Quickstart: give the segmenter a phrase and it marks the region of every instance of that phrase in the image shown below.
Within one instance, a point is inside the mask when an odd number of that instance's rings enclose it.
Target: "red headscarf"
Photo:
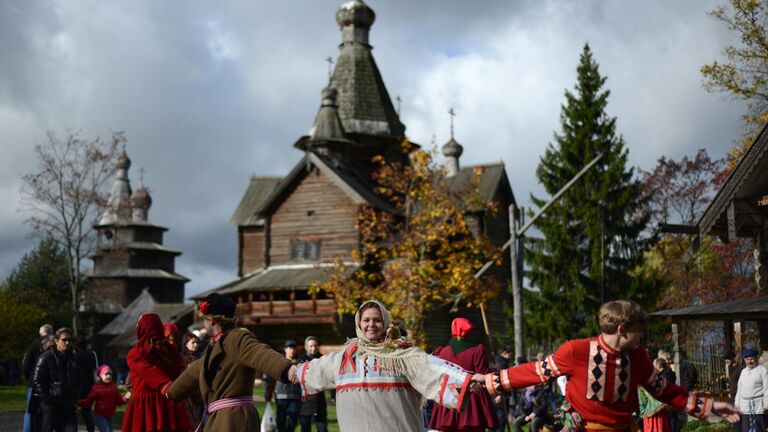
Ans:
[[[176,346],[179,341],[180,337],[180,333],[179,329],[177,325],[173,323],[164,323],[163,325],[164,331],[164,335],[165,339],[169,341],[172,345]]]
[[[141,353],[143,357],[149,360],[169,375],[170,378],[176,378],[183,369],[183,362],[179,351],[172,345],[165,340],[164,329],[163,324],[158,315],[151,313],[146,313],[141,315],[137,323],[137,340],[136,349]]]
[[[457,318],[453,320],[451,327],[451,337],[458,337],[462,338],[467,337],[468,333],[474,328],[470,321],[464,318]]]

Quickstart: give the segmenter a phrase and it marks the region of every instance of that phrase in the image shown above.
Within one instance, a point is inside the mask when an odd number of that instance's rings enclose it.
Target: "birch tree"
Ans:
[[[22,176],[21,196],[22,200],[21,210],[29,213],[26,223],[37,233],[52,238],[64,249],[68,268],[68,282],[72,315],[72,327],[76,334],[79,330],[80,297],[83,287],[83,263],[95,246],[95,232],[92,227],[107,201],[105,186],[113,170],[114,160],[121,145],[126,140],[123,132],[114,132],[110,140],[104,140],[99,137],[90,139],[82,137],[78,132],[66,130],[61,138],[49,130],[46,142],[33,146],[39,163],[37,170]]]

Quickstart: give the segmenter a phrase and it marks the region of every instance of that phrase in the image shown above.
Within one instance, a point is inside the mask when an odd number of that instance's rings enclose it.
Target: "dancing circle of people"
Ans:
[[[286,341],[287,358],[258,340],[250,331],[236,326],[234,301],[215,293],[197,305],[209,338],[200,359],[194,355],[202,341],[195,337],[184,337],[181,351],[175,347],[179,329],[162,323],[157,314],[144,313],[136,323],[137,343],[126,355],[131,387],[130,394],[122,395],[111,380],[112,371],[106,365],[98,370],[103,382],[85,399],[78,402],[83,406],[95,403],[105,417],[103,430],[113,430],[115,406],[128,401],[121,429],[127,432],[162,431],[212,431],[261,430],[261,421],[253,400],[253,382],[264,375],[283,385],[298,385],[303,400],[330,390],[334,391],[338,424],[341,431],[424,431],[426,422],[432,431],[482,431],[501,427],[494,404],[515,390],[567,379],[560,413],[563,432],[595,431],[628,432],[638,430],[633,415],[650,398],[703,420],[714,414],[735,423],[741,412],[732,405],[702,396],[670,381],[657,361],[656,367],[640,343],[647,318],[638,304],[623,299],[604,304],[599,311],[600,334],[592,338],[567,341],[551,354],[531,362],[497,370],[490,370],[483,345],[466,338],[473,327],[469,321],[459,317],[452,322],[450,343],[430,353],[411,345],[392,322],[388,309],[376,300],[363,301],[354,317],[356,337],[347,341],[342,350],[319,356],[315,337],[304,341],[311,351],[300,363],[293,359],[296,341]],[[70,430],[71,419],[57,419],[56,395],[36,381],[32,392],[40,399],[48,421],[37,430]],[[57,354],[45,355],[38,359],[35,376],[43,377],[52,374],[45,367],[56,367]],[[425,419],[421,411],[425,400],[433,401],[432,415]],[[296,415],[296,409],[283,402],[277,409],[290,410]],[[525,422],[535,419],[535,411],[523,416]],[[528,396],[532,402],[538,396],[532,392]],[[317,424],[325,429],[324,420]],[[62,338],[72,337],[71,331]]]

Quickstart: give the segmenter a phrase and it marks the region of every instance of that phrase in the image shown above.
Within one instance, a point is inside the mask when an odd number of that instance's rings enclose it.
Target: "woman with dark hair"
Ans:
[[[484,431],[488,429],[495,429],[499,427],[499,423],[493,403],[487,392],[479,392],[470,395],[466,407],[460,412],[436,405],[431,416],[430,427],[442,431]],[[448,345],[436,348],[433,355],[456,364],[468,371],[484,374],[491,372],[488,363],[484,345],[469,338],[471,332],[474,328],[470,321],[464,318],[455,318],[451,326],[451,338]]]
[[[185,366],[186,366],[198,359],[200,357],[198,347],[199,349],[200,339],[195,334],[191,333],[186,333],[182,339],[182,357]]]
[[[137,325],[137,344],[126,354],[132,386],[132,395],[125,413],[122,426],[123,432],[176,431],[188,431],[191,427],[184,404],[167,399],[161,392],[164,386],[169,386],[175,378],[179,376],[184,367],[180,352],[165,339],[163,324],[157,314],[145,313],[139,319]]]
[[[200,342],[199,338],[193,333],[186,333],[182,339],[182,357],[185,367],[187,367],[199,358],[198,350],[198,346]],[[204,412],[204,403],[198,388],[198,390],[193,392],[188,398],[184,399],[184,403],[191,422],[194,425],[199,424]]]
[[[389,313],[382,304],[373,299],[363,303],[355,315],[356,332],[357,338],[348,341],[344,349],[299,365],[297,376],[305,397],[327,389],[337,389],[336,403],[339,426],[342,431],[409,431],[424,430],[421,414],[422,399],[431,399],[444,406],[455,409],[461,409],[474,376],[456,365],[428,354],[419,348],[413,347],[401,337],[397,327],[390,327],[391,321]],[[482,382],[483,376],[477,375],[476,379]]]

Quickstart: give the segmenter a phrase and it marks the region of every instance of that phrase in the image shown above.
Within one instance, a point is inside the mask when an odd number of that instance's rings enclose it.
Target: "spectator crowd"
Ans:
[[[24,420],[24,432],[75,431],[81,421],[87,431],[112,432],[115,428],[115,414],[118,406],[128,404],[122,425],[124,431],[157,431],[225,430],[234,423],[255,430],[251,382],[256,378],[264,378],[264,399],[275,406],[274,419],[276,431],[326,432],[328,425],[328,405],[337,403],[335,389],[361,388],[351,400],[347,391],[342,402],[356,416],[371,406],[383,417],[348,420],[358,423],[392,421],[391,415],[401,414],[405,417],[394,421],[415,422],[426,431],[522,431],[524,427],[530,432],[553,431],[568,427],[568,403],[564,400],[569,379],[566,374],[529,385],[512,385],[510,373],[526,374],[524,357],[513,360],[510,347],[504,347],[491,359],[470,321],[457,317],[451,325],[451,338],[429,355],[407,343],[407,336],[391,322],[386,308],[376,301],[362,305],[356,317],[358,341],[324,357],[320,352],[320,341],[314,336],[283,341],[281,355],[256,340],[251,333],[235,327],[234,305],[216,296],[200,305],[200,314],[206,318],[204,331],[182,333],[174,323],[162,323],[156,314],[142,314],[137,323],[137,344],[113,367],[102,362],[87,341],[65,326],[55,331],[50,324],[43,325],[22,359],[22,373],[27,382],[27,410]],[[740,353],[729,352],[724,356],[729,398],[742,414],[738,427],[744,432],[766,432],[765,410],[768,406],[768,370],[758,362],[758,351],[747,347]],[[688,416],[656,398],[672,400],[647,386],[636,387],[638,406],[632,414],[644,432],[680,432]],[[666,383],[680,382],[682,391],[692,395],[698,384],[698,371],[682,350],[675,366],[669,353],[661,350],[652,362],[653,376]],[[379,383],[394,388],[413,388],[415,398],[396,396],[380,391],[369,391],[370,382],[355,383],[354,378],[360,373],[389,373],[394,381]],[[540,369],[553,359],[541,352],[531,364]],[[485,381],[488,391],[475,391],[474,382],[495,378],[496,384]],[[422,412],[413,417],[408,414],[411,409]],[[212,416],[226,407],[223,415]],[[397,408],[388,413],[388,404]],[[473,389],[465,393],[471,381]]]

